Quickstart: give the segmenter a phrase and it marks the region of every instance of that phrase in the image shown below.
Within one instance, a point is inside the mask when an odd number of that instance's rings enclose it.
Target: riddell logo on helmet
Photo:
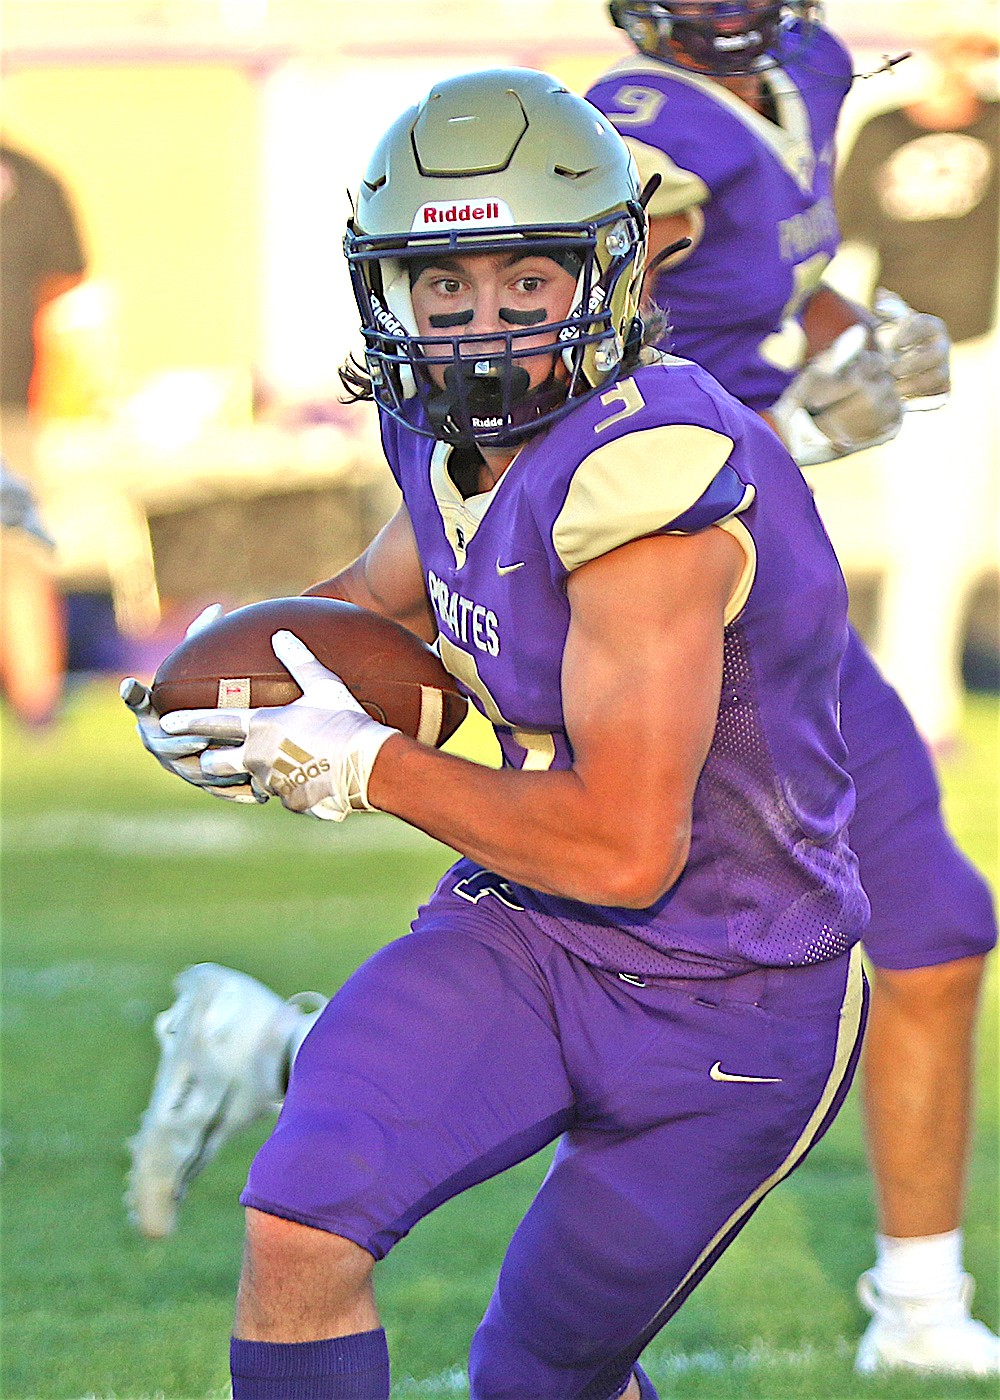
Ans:
[[[498,199],[435,201],[424,204],[417,211],[411,231],[419,231],[447,227],[453,225],[508,226],[515,224],[513,214],[505,201]]]

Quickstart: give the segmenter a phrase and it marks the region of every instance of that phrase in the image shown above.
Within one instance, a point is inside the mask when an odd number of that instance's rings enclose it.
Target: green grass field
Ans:
[[[121,1205],[127,1137],[136,1127],[156,1065],[151,1018],[171,1001],[171,977],[190,961],[211,960],[239,966],[287,994],[308,988],[329,992],[377,945],[404,932],[416,903],[450,859],[448,851],[386,817],[358,819],[339,829],[291,818],[276,805],[250,810],[212,801],[164,775],[141,752],[109,681],[76,690],[57,733],[29,738],[7,721],[4,729],[3,862],[4,1070],[3,1074],[3,1397],[221,1397],[228,1394],[227,1343],[243,1231],[237,1197],[249,1158],[268,1125],[235,1140],[191,1189],[176,1236],[153,1246],[130,1232]],[[854,1099],[804,1168],[769,1197],[736,1244],[647,1352],[647,1366],[665,1397],[951,1398],[996,1395],[996,1384],[893,1378],[862,1382],[852,1373],[853,1346],[864,1320],[852,1293],[857,1274],[872,1262],[872,1208]],[[378,1270],[380,1299],[393,1357],[395,1397],[462,1397],[467,1343],[489,1295],[505,1242],[546,1165],[537,1159],[453,1202],[419,1225]],[[995,967],[983,1017],[979,1123],[967,1219],[966,1261],[978,1278],[977,1314],[997,1326],[997,1000]],[[951,821],[962,846],[996,879],[997,703],[977,697],[970,702],[966,747],[944,773]]]

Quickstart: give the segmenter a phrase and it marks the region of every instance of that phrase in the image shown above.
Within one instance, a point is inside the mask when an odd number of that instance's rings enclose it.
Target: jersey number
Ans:
[[[453,894],[474,904],[478,904],[481,899],[491,895],[507,907],[514,910],[523,910],[524,906],[517,902],[509,885],[494,873],[482,869],[474,875],[459,882],[453,888]]]
[[[526,771],[548,771],[555,758],[555,741],[550,733],[520,729],[505,718],[495,700],[479,674],[475,658],[442,635],[439,641],[441,658],[446,668],[468,688],[481,702],[485,715],[493,725],[510,730],[512,738],[526,752],[520,768]]]
[[[615,93],[614,101],[623,111],[609,114],[609,118],[616,127],[634,127],[647,125],[654,120],[664,104],[666,99],[662,93],[646,87],[629,85],[621,88]]]
[[[638,412],[645,407],[645,401],[633,378],[628,378],[617,383],[600,396],[600,403],[609,406],[615,403],[620,403],[624,405],[620,410],[596,424],[594,428],[595,434],[603,431],[618,422]]]

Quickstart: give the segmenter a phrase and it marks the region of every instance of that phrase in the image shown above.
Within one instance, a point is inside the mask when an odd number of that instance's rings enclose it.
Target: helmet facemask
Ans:
[[[426,428],[407,413],[404,420],[410,428],[456,445],[508,447],[549,426],[616,375],[626,357],[626,338],[635,338],[646,229],[645,213],[637,203],[586,224],[527,225],[464,232],[411,234],[404,240],[348,232],[345,247],[362,319],[366,364],[376,402],[392,416],[404,418],[407,400],[416,397],[423,406]],[[410,290],[421,269],[441,257],[513,252],[549,257],[576,275],[576,293],[564,319],[522,322],[520,313],[500,311],[509,324],[487,333],[467,334],[456,326],[419,334]],[[548,357],[552,367],[543,381],[530,386],[527,363]]]
[[[805,0],[781,0],[780,4],[767,0],[611,0],[609,8],[614,24],[625,31],[640,51],[690,70],[717,77],[737,76],[776,66],[789,56],[793,22],[800,21],[793,45],[798,52],[814,24],[818,6]]]

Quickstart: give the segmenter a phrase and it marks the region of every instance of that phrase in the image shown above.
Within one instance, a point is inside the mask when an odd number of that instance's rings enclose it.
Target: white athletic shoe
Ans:
[[[307,992],[285,1001],[255,978],[209,962],[186,968],[175,980],[176,1002],[154,1020],[161,1053],[150,1101],[136,1135],[128,1141],[132,1161],[124,1200],[130,1221],[148,1238],[163,1238],[174,1229],[179,1203],[190,1183],[231,1135],[279,1105],[285,1090],[289,1065],[326,999]]]
[[[970,1312],[975,1281],[967,1274],[955,1289],[932,1298],[906,1299],[879,1292],[872,1272],[863,1273],[858,1282],[858,1295],[863,1305],[873,1316],[860,1342],[854,1368],[861,1375],[892,1369],[907,1369],[933,1373],[989,1377],[1000,1374],[1000,1338],[981,1322],[972,1318]]]

